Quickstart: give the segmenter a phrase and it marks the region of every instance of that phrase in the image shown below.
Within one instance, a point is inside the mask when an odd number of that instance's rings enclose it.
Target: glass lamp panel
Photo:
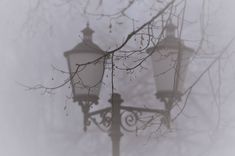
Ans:
[[[171,51],[167,49],[160,49],[162,50],[155,51],[152,55],[153,68],[154,72],[154,77],[156,85],[157,91],[172,91],[173,88],[175,71],[176,63],[177,56],[176,51]]]
[[[79,98],[83,96],[87,97],[88,96],[92,97],[93,96],[97,97],[98,98],[101,86],[104,70],[104,58],[101,59],[97,62],[90,64],[85,65],[78,67],[77,64],[83,64],[94,60],[104,55],[101,54],[103,53],[99,53],[93,52],[94,53],[88,52],[71,52],[68,56],[67,54],[68,63],[70,68],[70,72],[72,80],[72,85],[73,89],[74,99]],[[76,73],[77,67],[78,71]]]
[[[179,74],[176,74],[176,70],[178,55],[178,50],[176,49],[171,49],[165,48],[157,51],[152,54],[152,58],[154,74],[155,83],[156,83],[157,92],[172,92],[174,88],[174,83],[178,82],[177,83],[177,91],[181,92],[182,94],[184,90],[183,86],[189,61],[189,59],[191,56],[191,52],[183,51],[181,53],[180,66],[179,70]]]
[[[178,87],[178,91],[181,91],[179,92],[184,93],[186,88],[184,86],[186,78],[188,71],[188,67],[191,60],[191,58],[193,54],[193,52],[191,51],[185,50],[181,52],[180,67],[179,73],[180,72],[178,80],[179,85]]]

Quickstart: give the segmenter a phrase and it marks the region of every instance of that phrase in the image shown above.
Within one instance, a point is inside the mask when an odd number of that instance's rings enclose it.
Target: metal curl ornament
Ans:
[[[122,129],[128,132],[134,132],[138,129],[137,126],[139,120],[139,116],[138,118],[140,112],[132,111],[123,111],[121,114],[121,121],[122,119],[121,125]]]
[[[99,116],[100,117],[90,117],[90,118],[95,125],[102,131],[104,132],[108,132],[111,126],[112,120],[111,116],[111,112],[109,111],[104,111],[106,112],[102,112]],[[98,118],[100,119],[97,119]]]
[[[108,128],[111,126],[112,119],[111,114],[111,112],[107,111],[108,112],[104,112],[100,114],[100,116],[102,119],[100,123],[101,124],[105,127]]]

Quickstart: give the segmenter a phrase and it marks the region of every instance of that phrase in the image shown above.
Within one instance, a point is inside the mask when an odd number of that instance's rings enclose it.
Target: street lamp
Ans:
[[[88,127],[92,122],[101,129],[109,133],[112,141],[113,156],[120,156],[120,140],[124,131],[131,132],[136,132],[138,129],[138,124],[142,124],[142,127],[152,123],[153,120],[157,118],[164,122],[167,128],[170,128],[170,113],[173,102],[180,100],[183,92],[183,82],[186,76],[186,72],[190,57],[192,56],[193,50],[185,46],[181,41],[181,40],[175,37],[175,27],[170,19],[166,26],[166,37],[155,46],[147,50],[148,53],[152,55],[153,67],[155,75],[155,80],[157,88],[156,97],[165,103],[165,109],[151,109],[143,107],[135,107],[122,105],[123,101],[120,94],[116,93],[112,93],[110,100],[111,106],[95,111],[90,111],[91,104],[98,104],[99,93],[104,72],[105,62],[105,52],[100,49],[97,45],[92,42],[92,34],[94,31],[89,28],[89,23],[83,31],[83,41],[71,50],[64,53],[64,55],[67,59],[70,73],[70,77],[73,94],[73,100],[81,106],[84,116],[84,131],[86,131]],[[143,118],[144,115],[148,115],[148,117]]]
[[[176,26],[173,24],[171,19],[169,19],[165,27],[165,38],[160,41],[157,45],[148,49],[147,52],[151,55],[154,73],[154,77],[157,90],[156,97],[165,104],[165,109],[168,115],[166,115],[167,119],[166,122],[168,128],[170,128],[170,112],[172,108],[173,103],[179,101],[181,97],[184,92],[184,82],[186,75],[188,66],[191,58],[194,52],[194,50],[184,45],[181,39],[175,36]]]
[[[82,30],[83,36],[83,41],[77,45],[71,50],[64,53],[65,58],[66,57],[69,69],[70,75],[70,80],[72,88],[74,102],[78,102],[81,107],[84,114],[84,125],[87,125],[87,121],[89,109],[92,104],[98,104],[99,95],[102,81],[104,73],[105,64],[105,60],[103,57],[105,52],[100,49],[92,40],[92,35],[94,31],[89,27],[89,23],[87,23],[87,27]],[[86,131],[86,126],[84,126],[84,131]]]
[[[86,102],[87,103],[98,103],[99,95],[101,84],[103,77],[105,62],[105,58],[104,60],[103,55],[106,53],[100,49],[97,45],[92,42],[92,35],[94,31],[89,27],[89,23],[87,23],[87,27],[83,30],[82,29],[83,37],[83,41],[77,45],[71,50],[64,53],[65,58],[66,57],[68,64],[69,69],[72,88],[73,94],[73,99],[76,103],[77,100],[80,103]],[[88,63],[91,62],[93,63]]]

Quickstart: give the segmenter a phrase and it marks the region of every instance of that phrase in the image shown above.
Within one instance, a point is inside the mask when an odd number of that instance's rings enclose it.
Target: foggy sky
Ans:
[[[56,90],[54,95],[41,95],[42,91],[28,91],[18,83],[30,85],[41,84],[52,86],[63,81],[67,75],[62,75],[52,70],[51,64],[67,71],[67,67],[63,52],[72,48],[81,41],[80,34],[80,30],[84,28],[87,21],[87,17],[81,17],[75,12],[69,15],[67,6],[57,8],[47,5],[53,2],[47,3],[43,3],[43,9],[36,11],[32,8],[36,2],[27,0],[15,1],[2,0],[0,3],[0,21],[1,25],[0,34],[0,39],[1,43],[0,50],[0,69],[1,73],[0,80],[0,155],[5,156],[63,156],[67,155],[72,156],[94,155],[101,156],[107,156],[111,154],[111,141],[107,134],[103,133],[93,126],[90,127],[88,133],[82,132],[82,117],[80,109],[77,105],[71,101],[66,101],[66,95],[70,95],[70,91],[67,87]],[[171,155],[210,156],[224,155],[231,156],[235,155],[235,132],[233,132],[235,127],[234,102],[234,79],[235,81],[234,62],[235,58],[232,53],[235,47],[234,43],[229,50],[231,55],[227,56],[226,62],[222,62],[223,66],[221,94],[222,94],[221,104],[218,109],[216,102],[212,100],[213,95],[209,93],[211,97],[205,97],[204,93],[207,93],[208,77],[203,78],[201,82],[196,86],[195,92],[203,94],[196,94],[189,100],[189,104],[184,112],[174,123],[180,127],[179,132],[173,132],[161,138],[151,138],[149,141],[146,136],[142,135],[138,137],[134,135],[125,134],[121,141],[121,155],[130,156],[154,155],[165,156]],[[234,8],[235,4],[234,0],[220,0],[210,1],[210,26],[208,32],[214,45],[210,48],[218,52],[230,40],[235,36],[235,12]],[[115,33],[109,34],[107,21],[99,20],[93,17],[89,19],[91,28],[95,29],[94,40],[101,47],[106,50],[122,40],[132,28],[127,25],[125,29],[114,28]],[[197,37],[199,17],[200,1],[192,0],[188,2],[188,7],[185,18],[198,24],[186,24],[183,33],[185,37]],[[109,97],[108,88],[101,93],[102,98],[102,102],[106,102]],[[137,12],[132,12],[138,18],[143,18],[143,21],[147,20],[147,15],[143,15],[141,11]],[[135,9],[144,10],[145,7],[139,1]],[[127,92],[120,81],[120,92]],[[192,66],[192,69],[200,68],[196,61]],[[144,98],[154,98],[154,95],[148,95]],[[155,89],[150,87],[149,93]],[[153,83],[153,78],[148,81]],[[218,126],[218,114],[220,118]],[[148,1],[144,1],[148,6]],[[64,106],[68,107],[64,111]],[[194,45],[186,42],[185,44]]]

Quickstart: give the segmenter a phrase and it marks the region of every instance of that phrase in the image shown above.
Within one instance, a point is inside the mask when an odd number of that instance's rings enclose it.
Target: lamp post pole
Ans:
[[[112,94],[112,96],[110,100],[108,101],[110,102],[112,106],[111,110],[112,114],[112,120],[111,127],[110,131],[111,130],[109,135],[110,135],[112,142],[112,150],[113,156],[120,156],[120,141],[121,137],[123,134],[121,132],[121,110],[120,108],[121,104],[123,101],[118,94]]]

